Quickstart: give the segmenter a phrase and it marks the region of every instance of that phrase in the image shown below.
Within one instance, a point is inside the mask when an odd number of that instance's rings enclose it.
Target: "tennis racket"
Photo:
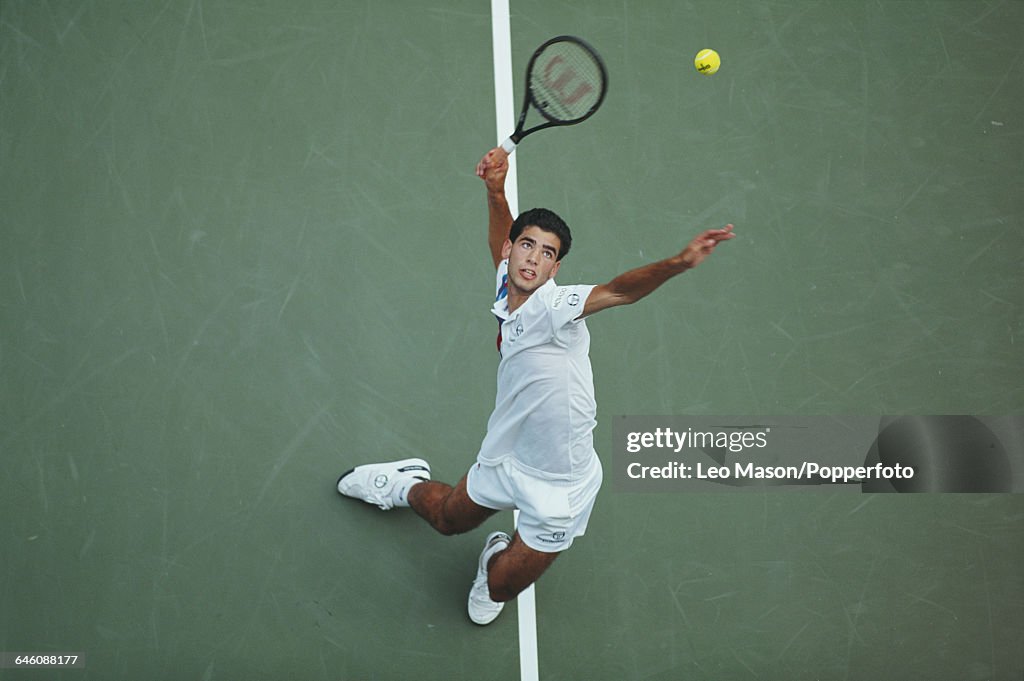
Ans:
[[[532,133],[550,127],[578,124],[593,115],[603,102],[607,89],[607,70],[601,58],[591,46],[580,38],[572,36],[558,36],[545,42],[532,55],[526,69],[526,89],[516,129],[500,146],[510,155],[521,140]],[[531,106],[545,121],[525,130],[526,118]]]

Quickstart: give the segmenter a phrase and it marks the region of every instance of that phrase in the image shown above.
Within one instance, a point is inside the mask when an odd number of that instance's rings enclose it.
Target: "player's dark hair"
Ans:
[[[560,246],[556,260],[560,261],[570,250],[572,238],[568,225],[553,211],[543,208],[533,208],[522,213],[514,220],[509,233],[509,240],[514,243],[527,227],[535,226],[558,237]]]

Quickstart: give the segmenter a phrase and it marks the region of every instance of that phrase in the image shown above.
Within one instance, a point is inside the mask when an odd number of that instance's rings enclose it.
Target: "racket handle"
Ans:
[[[516,148],[517,143],[510,137],[505,140],[499,145],[507,154],[511,155]]]

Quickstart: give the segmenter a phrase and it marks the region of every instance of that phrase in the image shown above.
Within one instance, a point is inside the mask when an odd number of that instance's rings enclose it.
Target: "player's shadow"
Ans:
[[[971,416],[904,416],[899,418],[883,417],[879,426],[879,434],[866,456],[864,466],[870,467],[880,463],[884,466],[910,466],[915,471],[912,478],[868,479],[862,485],[863,492],[1011,492],[1013,483],[1011,467],[1006,448],[996,435],[978,418]]]

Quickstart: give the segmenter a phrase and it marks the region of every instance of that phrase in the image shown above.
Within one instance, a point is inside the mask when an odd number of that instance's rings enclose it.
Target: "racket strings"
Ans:
[[[588,51],[575,43],[559,42],[551,45],[535,60],[530,76],[530,87],[535,106],[545,117],[562,122],[574,121],[586,117],[600,102],[603,93],[605,77],[600,64]]]

